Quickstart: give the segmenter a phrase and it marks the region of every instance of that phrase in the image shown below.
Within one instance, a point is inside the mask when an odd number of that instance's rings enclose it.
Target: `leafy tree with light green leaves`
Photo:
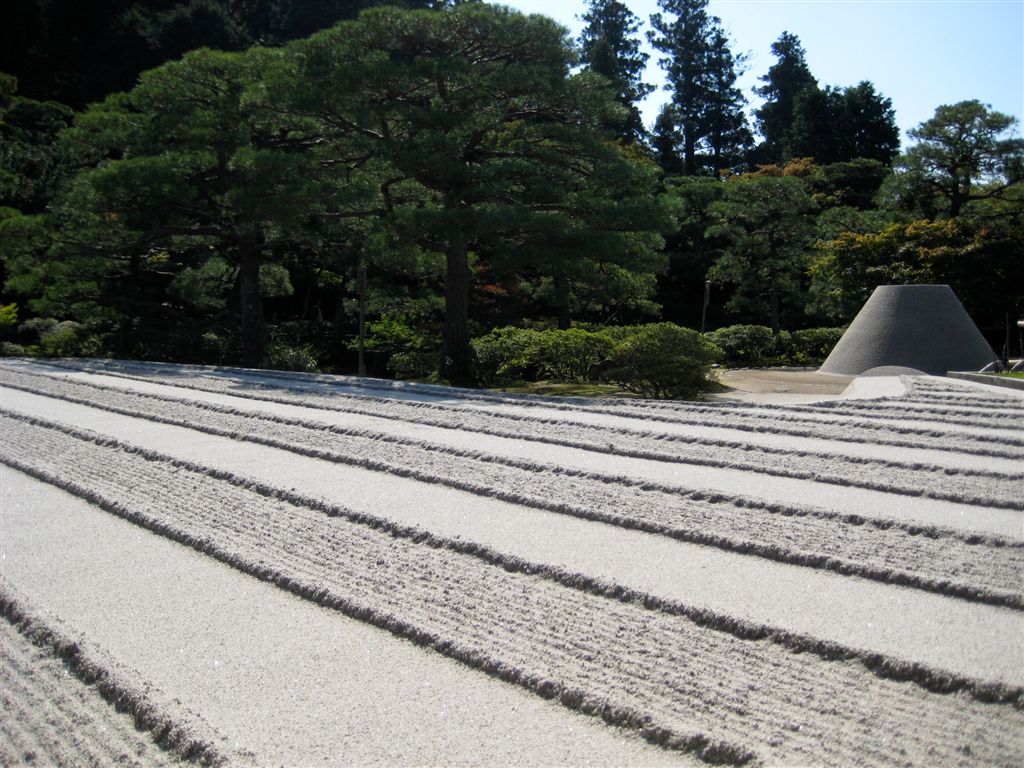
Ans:
[[[724,196],[710,205],[711,224],[705,234],[720,240],[720,253],[711,271],[712,278],[736,286],[728,305],[735,310],[747,308],[767,313],[775,337],[780,335],[783,307],[802,314],[805,272],[808,264],[808,248],[813,240],[813,203],[804,180],[790,176],[741,176],[726,180]]]
[[[574,57],[566,31],[548,18],[520,14],[505,8],[473,3],[458,6],[442,14],[379,8],[290,46],[265,85],[265,102],[290,114],[314,120],[317,146],[342,148],[352,162],[336,165],[338,173],[357,172],[363,163],[379,163],[381,195],[386,218],[402,240],[445,255],[444,377],[461,382],[473,377],[469,321],[472,271],[479,257],[518,261],[524,270],[537,263],[532,250],[545,235],[552,242],[574,241],[580,229],[622,244],[603,251],[602,240],[587,239],[592,253],[630,252],[636,241],[629,234],[653,228],[629,210],[652,211],[654,174],[606,139],[602,126],[623,110],[603,81],[589,73],[569,76]],[[651,190],[623,201],[592,193],[613,183],[639,190],[646,174]],[[415,202],[408,198],[411,187],[420,191]],[[576,257],[580,251],[562,254],[564,261]]]

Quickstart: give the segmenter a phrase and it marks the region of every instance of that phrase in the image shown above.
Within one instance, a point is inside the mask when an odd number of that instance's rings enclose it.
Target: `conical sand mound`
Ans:
[[[819,370],[825,373],[859,375],[870,369],[885,366],[898,366],[916,369],[931,374],[943,374],[951,370],[979,370],[997,358],[948,285],[892,285],[878,286]]]

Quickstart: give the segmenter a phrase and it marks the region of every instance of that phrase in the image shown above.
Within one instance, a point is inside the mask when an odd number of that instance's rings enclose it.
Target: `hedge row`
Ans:
[[[541,331],[508,327],[495,330],[473,342],[478,376],[484,384],[515,380],[537,381],[544,380],[568,382],[606,381],[646,396],[662,398],[687,398],[715,388],[710,366],[721,356],[721,351],[698,332],[669,323],[642,326],[606,328],[594,331],[579,329]]]
[[[716,388],[710,367],[718,361],[730,367],[754,367],[772,365],[810,365],[822,362],[842,335],[843,328],[821,328],[782,333],[776,338],[768,327],[747,325],[730,326],[704,335],[667,322],[652,325],[542,331],[510,327],[496,329],[473,341],[478,379],[486,385],[512,381],[609,382],[650,397],[685,398]]]
[[[822,363],[845,332],[845,328],[815,328],[792,332],[782,331],[778,337],[773,336],[771,329],[765,326],[747,325],[735,325],[716,330],[708,334],[709,339],[723,351],[722,364],[731,367],[760,367],[774,365],[811,365]]]

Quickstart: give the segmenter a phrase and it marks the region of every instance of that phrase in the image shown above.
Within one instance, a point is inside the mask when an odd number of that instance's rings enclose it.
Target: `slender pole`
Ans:
[[[702,335],[705,331],[707,309],[709,305],[710,297],[710,291],[711,281],[706,279],[705,286],[703,304],[702,308],[701,329],[700,328]]]
[[[358,355],[358,375],[363,378],[366,374],[365,359],[365,310],[366,288],[366,266],[361,264],[358,268],[357,273],[358,311],[359,332]]]

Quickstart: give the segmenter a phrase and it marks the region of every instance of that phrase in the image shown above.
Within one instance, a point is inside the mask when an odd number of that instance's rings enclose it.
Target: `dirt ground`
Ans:
[[[824,397],[842,394],[854,377],[842,375],[819,373],[816,368],[802,367],[760,369],[731,369],[720,371],[719,381],[729,389],[711,396],[715,400],[734,400],[750,402],[808,402]]]

